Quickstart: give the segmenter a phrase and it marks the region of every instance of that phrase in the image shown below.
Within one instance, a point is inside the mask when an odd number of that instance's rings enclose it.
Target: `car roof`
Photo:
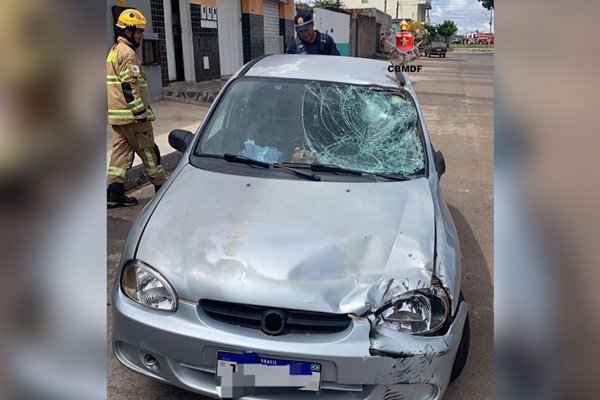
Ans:
[[[270,55],[257,60],[250,68],[246,70],[244,76],[261,77],[275,77],[287,79],[315,80],[363,85],[375,85],[393,88],[398,88],[397,80],[394,72],[389,72],[390,61],[351,57],[318,55]],[[409,79],[404,74],[406,82]]]

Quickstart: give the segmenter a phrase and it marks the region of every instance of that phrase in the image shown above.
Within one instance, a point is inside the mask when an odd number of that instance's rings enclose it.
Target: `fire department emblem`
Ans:
[[[412,33],[404,31],[396,34],[396,48],[405,53],[407,53],[414,48],[414,37]]]

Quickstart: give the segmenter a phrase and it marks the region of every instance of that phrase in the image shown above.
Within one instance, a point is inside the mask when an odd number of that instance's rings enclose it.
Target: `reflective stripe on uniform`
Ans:
[[[154,159],[155,155],[153,151],[149,149],[144,149],[144,153],[147,159],[148,166],[149,171],[152,168],[156,168],[156,164],[157,165]]]
[[[155,118],[155,116],[150,108],[147,108],[147,119],[150,120],[154,120]]]
[[[131,110],[127,110],[109,109],[108,112],[108,116],[113,118],[120,119],[124,119],[133,118],[134,116],[132,111]]]
[[[110,51],[106,59],[107,63],[110,62],[115,62],[117,59],[117,53],[113,51]]]
[[[138,98],[133,101],[129,103],[128,102],[128,106],[133,113],[144,110],[145,108],[144,104],[141,98]]]
[[[110,166],[108,170],[108,175],[110,175],[122,178],[122,179],[126,179],[126,174],[127,170],[123,168],[118,167]]]
[[[146,80],[142,78],[138,78],[138,83],[140,87],[146,87],[148,86]]]
[[[160,165],[153,167],[148,167],[147,169],[148,175],[153,176],[159,175],[160,173],[164,173],[163,167]]]
[[[110,85],[120,85],[121,83],[121,82],[118,76],[114,75],[107,75],[107,84]]]
[[[147,164],[147,171],[150,176],[154,176],[164,171],[161,165],[157,165],[155,161],[156,154],[154,153],[153,149],[144,149],[144,153],[146,157],[148,166]]]
[[[112,124],[113,123],[126,123],[133,122],[134,117],[133,116],[133,112],[130,111],[132,110],[108,110],[108,122]]]
[[[123,80],[127,79],[129,76],[129,71],[127,70],[128,71],[124,71],[119,74],[120,79]]]

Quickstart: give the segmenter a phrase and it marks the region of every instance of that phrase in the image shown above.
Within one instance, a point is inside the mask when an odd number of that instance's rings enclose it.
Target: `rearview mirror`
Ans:
[[[434,156],[434,161],[437,174],[439,179],[444,174],[446,170],[446,166],[444,157],[441,151],[435,151]]]
[[[178,129],[174,129],[176,130],[171,131],[168,137],[168,140],[171,147],[181,152],[184,153],[192,141],[194,136],[191,132],[184,130]]]

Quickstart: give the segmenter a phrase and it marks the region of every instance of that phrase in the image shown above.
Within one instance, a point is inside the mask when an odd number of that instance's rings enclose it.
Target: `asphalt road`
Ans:
[[[446,159],[447,171],[442,180],[442,185],[460,237],[463,262],[462,288],[470,307],[471,335],[471,346],[469,359],[462,376],[449,387],[445,400],[473,399],[486,400],[493,398],[493,101],[494,97],[493,54],[471,53],[448,53],[446,58],[419,59],[416,63],[424,66],[421,72],[411,74],[435,149],[442,151]],[[121,365],[109,349],[107,362],[108,398],[115,400],[153,399],[201,400],[205,398],[134,373]],[[107,309],[109,326],[107,343],[110,350],[110,327],[112,323],[110,295],[122,249],[130,226],[137,215],[153,194],[153,188],[145,187],[133,193],[141,202],[136,207],[108,210],[108,260],[107,271],[108,293]]]

